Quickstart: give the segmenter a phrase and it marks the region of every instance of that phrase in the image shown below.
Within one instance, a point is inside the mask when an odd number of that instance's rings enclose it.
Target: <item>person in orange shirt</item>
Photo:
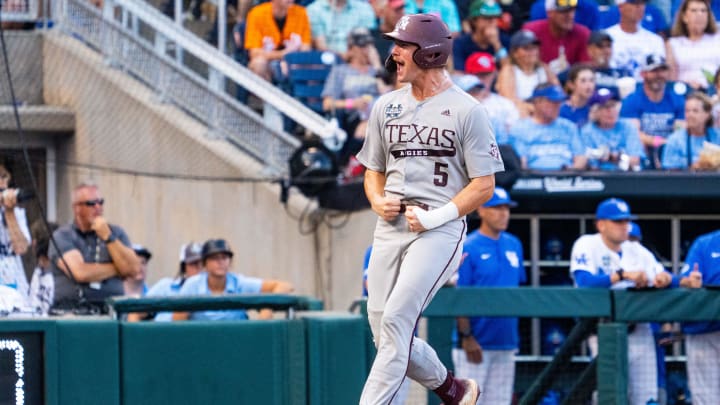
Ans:
[[[248,12],[245,39],[245,47],[249,53],[249,69],[267,80],[271,80],[271,73],[270,64],[279,62],[285,54],[297,51],[310,50],[311,36],[310,22],[304,7],[293,4],[294,0],[272,0],[254,7]]]

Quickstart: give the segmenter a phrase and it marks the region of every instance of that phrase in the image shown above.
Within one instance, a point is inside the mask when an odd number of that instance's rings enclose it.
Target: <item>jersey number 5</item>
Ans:
[[[448,179],[448,175],[447,170],[449,164],[436,162],[435,165],[434,176],[435,174],[434,183],[437,186],[443,187],[447,185]]]

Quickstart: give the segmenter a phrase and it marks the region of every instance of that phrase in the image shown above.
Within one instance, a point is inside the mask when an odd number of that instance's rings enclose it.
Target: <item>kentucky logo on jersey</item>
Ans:
[[[519,267],[519,259],[517,253],[514,251],[507,251],[505,254],[511,266],[516,268]]]
[[[393,103],[386,105],[385,112],[385,116],[388,118],[396,118],[402,113],[403,109],[402,105],[400,104],[391,104]]]
[[[440,114],[444,116],[451,116],[451,114],[450,109],[445,109],[447,110],[443,110]]]
[[[611,263],[611,259],[608,255],[604,255],[601,259],[602,263],[602,266],[605,268],[609,268]]]

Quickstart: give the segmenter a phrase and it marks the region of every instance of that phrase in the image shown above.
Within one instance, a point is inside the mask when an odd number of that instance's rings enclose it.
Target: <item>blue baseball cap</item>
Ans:
[[[495,187],[493,194],[493,196],[482,206],[486,208],[494,207],[502,205],[507,205],[510,207],[516,207],[518,203],[510,199],[509,195],[506,190],[501,187]]]
[[[533,91],[532,96],[526,101],[531,101],[537,98],[545,98],[553,102],[561,102],[565,101],[568,97],[563,90],[559,85],[552,85],[548,86],[544,84],[540,84]]]
[[[634,222],[630,222],[629,236],[638,239],[638,240],[642,240],[642,233],[640,228],[638,224]]]
[[[637,217],[631,214],[629,206],[624,200],[616,198],[611,198],[603,201],[598,205],[596,212],[596,219],[601,220],[610,220],[614,221],[623,220],[635,220]]]

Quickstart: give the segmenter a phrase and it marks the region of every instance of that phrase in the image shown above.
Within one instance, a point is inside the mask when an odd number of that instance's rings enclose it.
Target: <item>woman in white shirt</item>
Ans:
[[[713,75],[720,64],[720,36],[717,32],[716,22],[707,0],[684,0],[676,16],[671,32],[671,37],[666,44],[667,60],[671,70],[671,80],[683,81],[695,89],[706,89],[710,86]]]

